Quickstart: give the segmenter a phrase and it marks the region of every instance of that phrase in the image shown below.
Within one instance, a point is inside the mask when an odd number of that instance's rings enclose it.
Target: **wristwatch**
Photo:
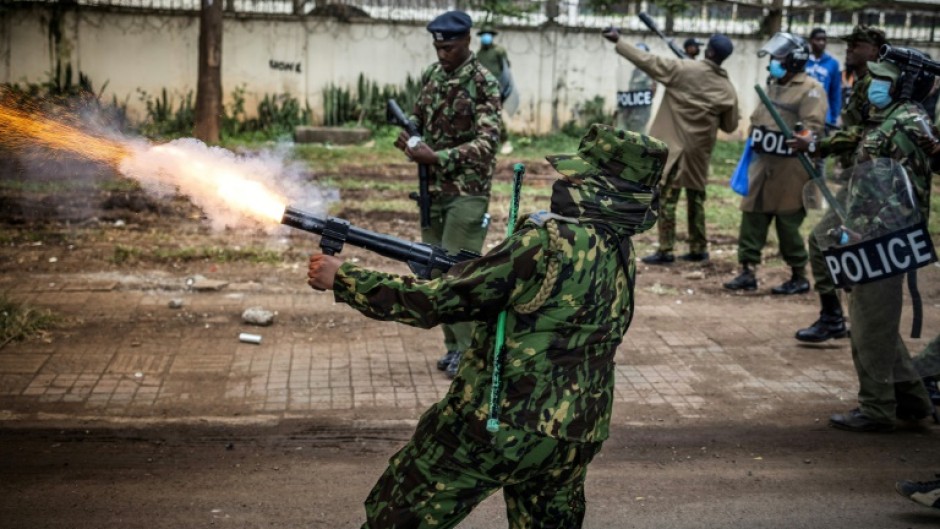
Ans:
[[[420,136],[413,136],[408,139],[407,143],[407,147],[413,149],[417,147],[417,145],[421,143],[422,139]]]
[[[810,154],[812,154],[816,152],[816,144],[815,140],[811,140],[808,145],[807,149]]]

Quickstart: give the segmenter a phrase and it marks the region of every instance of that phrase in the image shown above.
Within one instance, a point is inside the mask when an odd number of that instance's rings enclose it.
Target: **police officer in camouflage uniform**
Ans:
[[[428,68],[422,75],[423,86],[415,104],[411,120],[417,124],[422,133],[423,142],[409,147],[407,132],[403,131],[394,144],[413,160],[428,166],[430,173],[431,215],[430,226],[422,229],[422,240],[455,253],[462,249],[480,252],[487,232],[489,199],[501,126],[499,89],[495,77],[481,65],[470,49],[471,17],[462,11],[450,11],[434,19],[427,27],[432,36],[439,61]],[[436,366],[452,377],[456,372],[460,354],[469,345],[472,332],[472,322],[443,324],[446,352]]]
[[[741,274],[723,285],[728,290],[757,290],[758,282],[755,274],[771,223],[775,224],[781,255],[792,271],[790,279],[771,290],[773,294],[791,295],[807,292],[809,287],[805,269],[808,257],[800,227],[807,214],[803,206],[803,187],[809,180],[809,175],[798,160],[796,151],[787,147],[784,136],[766,107],[760,103],[751,116],[751,146],[754,155],[749,167],[748,195],[742,198],[738,251],[738,262],[742,265]],[[804,71],[810,52],[808,44],[801,38],[786,32],[778,32],[758,52],[759,57],[770,55],[769,71],[771,79],[767,92],[780,116],[792,131],[799,122],[809,134],[822,134],[828,109],[826,94],[821,84]]]
[[[499,80],[505,68],[509,68],[510,64],[506,50],[502,47],[494,43],[495,37],[498,33],[491,24],[484,24],[482,28],[478,31],[478,36],[480,40],[481,46],[477,52],[477,58],[481,63],[488,70]]]
[[[584,484],[587,466],[609,434],[614,384],[614,355],[633,317],[634,259],[631,236],[652,227],[657,218],[659,181],[669,149],[653,137],[593,124],[576,154],[547,157],[562,176],[553,186],[550,211],[523,218],[514,233],[482,258],[457,265],[444,277],[429,281],[367,270],[332,256],[311,256],[307,282],[314,288],[333,289],[336,300],[347,303],[369,317],[423,327],[459,321],[478,321],[471,345],[465,352],[457,375],[444,398],[424,413],[410,442],[389,460],[389,466],[366,500],[367,521],[362,528],[452,528],[486,497],[502,488],[511,528],[580,528],[585,512]],[[498,313],[507,311],[497,432],[486,430],[494,368],[492,360]]]
[[[851,336],[853,359],[859,380],[858,407],[846,413],[832,415],[829,423],[836,428],[857,432],[893,430],[895,419],[914,421],[928,417],[932,412],[932,406],[924,385],[913,366],[910,355],[899,333],[904,275],[900,274],[885,279],[854,286],[851,292],[849,310],[854,329]],[[917,103],[927,93],[904,93],[903,86],[912,77],[890,61],[867,64],[871,77],[868,89],[868,98],[871,105],[871,119],[876,125],[862,135],[855,153],[856,165],[876,159],[891,159],[900,164],[909,176],[922,219],[928,216],[932,172],[929,159],[940,150],[937,134],[922,106]],[[869,175],[853,174],[853,178],[878,178],[879,174],[874,171]],[[853,189],[865,188],[866,181],[854,182]],[[883,205],[884,193],[879,193],[876,200]],[[880,215],[872,221],[884,222],[886,216]],[[929,74],[929,85],[932,86],[933,76]],[[878,182],[872,182],[870,187],[877,188]]]
[[[843,168],[853,164],[853,154],[863,134],[875,124],[870,119],[870,105],[867,92],[871,78],[868,73],[868,62],[876,60],[881,46],[887,43],[884,32],[878,28],[859,25],[854,28],[851,34],[842,38],[847,44],[845,64],[856,72],[858,78],[852,86],[841,113],[842,128],[818,142],[809,141],[808,137],[798,137],[791,141],[790,146],[806,152],[813,150],[810,154],[818,157],[837,156]],[[848,332],[842,307],[837,291],[825,264],[823,256],[815,237],[810,236],[808,241],[810,260],[815,289],[819,296],[821,306],[820,317],[809,327],[796,331],[796,340],[812,343],[824,342],[830,339],[847,337]],[[825,219],[821,222],[828,224],[831,219]],[[827,215],[835,215],[831,210]]]
[[[498,33],[492,25],[485,23],[478,32],[481,45],[476,54],[481,64],[495,76],[499,84],[501,103],[505,102],[511,92],[514,88],[511,84],[511,78],[503,74],[511,68],[508,54],[504,48],[494,43],[495,37]],[[500,142],[504,144],[508,139],[508,131],[504,123],[501,129]]]

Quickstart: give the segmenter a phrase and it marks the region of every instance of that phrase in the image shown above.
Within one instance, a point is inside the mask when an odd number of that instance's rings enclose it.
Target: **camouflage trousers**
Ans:
[[[804,209],[794,213],[786,214],[781,214],[754,212],[743,212],[739,231],[738,262],[744,264],[760,264],[762,250],[766,243],[771,221],[775,224],[781,255],[790,268],[804,269],[808,260],[806,248],[800,231],[800,227],[806,215]]]
[[[814,290],[821,296],[836,294],[837,290],[829,271],[817,239],[815,233],[816,226],[808,237],[808,250],[814,285]],[[820,220],[817,226],[832,226],[837,224],[837,215],[831,207]],[[842,186],[837,193],[835,198],[840,203],[845,204],[847,196],[847,186]]]
[[[823,255],[815,234],[811,232],[808,238],[808,244],[809,256],[814,282],[814,289],[821,295],[836,294],[836,288],[824,259]],[[827,226],[833,224],[826,217],[819,223]],[[826,216],[830,215],[835,216],[835,213],[830,209]]]
[[[849,314],[852,322],[851,343],[853,360],[859,380],[858,402],[860,410],[870,419],[881,422],[890,423],[895,420],[897,408],[902,406],[906,411],[926,414],[932,407],[925,387],[914,367],[909,353],[899,333],[902,308],[903,283],[905,276],[901,274],[878,281],[855,286],[850,293]]]
[[[659,245],[659,251],[666,253],[671,253],[675,250],[676,236],[676,210],[682,188],[673,187],[668,181],[663,187],[660,204],[660,217],[658,221]],[[704,204],[707,192],[685,188],[687,200],[687,214],[689,251],[693,253],[701,253],[707,251],[707,243]],[[670,176],[674,177],[675,169]]]
[[[504,429],[493,435],[501,437],[502,441],[482,439],[472,433],[464,420],[441,421],[436,408],[426,413],[409,443],[391,458],[388,466],[365,501],[367,520],[361,529],[448,529],[454,527],[470,513],[473,508],[497,490],[502,489],[510,529],[576,529],[581,528],[585,512],[584,483],[588,465],[603,443],[574,443],[525,432]],[[497,447],[508,441],[512,444],[511,452],[522,456],[513,459]],[[484,431],[481,436],[491,435]]]
[[[431,201],[430,216],[430,227],[422,229],[422,242],[439,246],[450,252],[457,252],[462,249],[480,253],[489,227],[484,225],[484,216],[488,211],[489,197],[479,196],[458,196],[456,197],[437,197]],[[446,349],[464,351],[470,344],[474,324],[468,322],[441,325],[444,335]]]

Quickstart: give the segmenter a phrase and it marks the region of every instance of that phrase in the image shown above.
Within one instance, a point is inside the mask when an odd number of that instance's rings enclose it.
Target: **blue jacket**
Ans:
[[[835,125],[840,115],[842,104],[841,81],[840,67],[838,61],[828,54],[824,52],[821,58],[817,60],[815,55],[811,54],[805,68],[806,73],[820,82],[826,91],[829,105],[828,113],[826,119],[826,123],[830,125]]]

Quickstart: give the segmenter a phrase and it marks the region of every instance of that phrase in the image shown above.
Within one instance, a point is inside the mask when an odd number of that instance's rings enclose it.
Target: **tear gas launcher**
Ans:
[[[423,279],[430,279],[434,269],[444,273],[458,263],[480,257],[478,253],[462,250],[456,254],[452,254],[439,247],[423,243],[408,241],[387,235],[374,232],[353,226],[346,220],[333,217],[321,218],[293,207],[287,206],[280,223],[294,228],[320,235],[320,247],[326,255],[338,254],[346,243],[374,252],[385,257],[407,263],[416,276]]]
[[[689,59],[685,52],[671,39],[668,38],[657,26],[654,20],[645,12],[641,12],[638,16],[647,28],[659,36],[668,46],[679,59]]]

